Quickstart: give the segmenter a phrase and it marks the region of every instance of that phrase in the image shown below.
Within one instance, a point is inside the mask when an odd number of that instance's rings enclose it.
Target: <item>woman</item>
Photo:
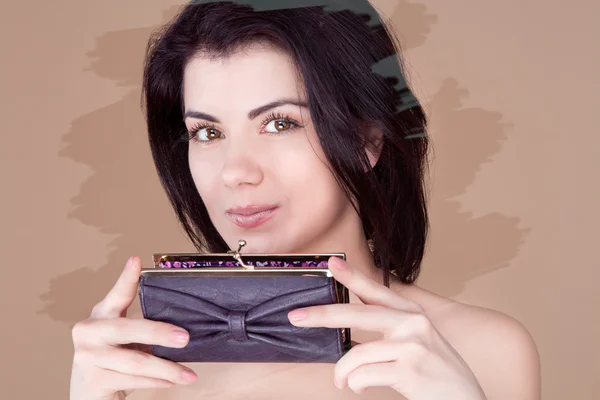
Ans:
[[[73,331],[75,350],[71,387],[71,399],[122,399],[134,389],[192,385],[194,398],[307,398],[349,398],[349,392],[363,393],[368,387],[379,387],[378,399],[539,399],[539,363],[536,349],[527,331],[515,320],[500,313],[447,300],[415,285],[425,248],[428,222],[424,188],[427,149],[426,118],[404,82],[396,52],[400,47],[367,2],[346,2],[354,8],[344,9],[336,2],[300,7],[302,2],[277,2],[278,9],[267,9],[256,0],[254,6],[227,2],[192,2],[149,43],[144,74],[144,96],[150,143],[158,173],[178,217],[199,252],[223,252],[235,248],[240,237],[247,241],[246,252],[295,253],[346,252],[347,262],[332,258],[330,269],[352,292],[351,304],[313,307],[289,313],[290,322],[299,326],[351,327],[358,344],[336,364],[252,365],[253,379],[247,379],[248,365],[193,365],[195,371],[182,365],[154,357],[136,343],[181,347],[189,340],[188,333],[168,324],[124,317],[135,297],[141,265],[138,257],[132,257],[114,287],[92,311],[90,318],[77,324]],[[230,384],[218,386],[224,375]]]

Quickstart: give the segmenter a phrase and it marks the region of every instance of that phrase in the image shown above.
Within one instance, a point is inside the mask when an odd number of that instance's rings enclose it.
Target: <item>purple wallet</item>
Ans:
[[[296,327],[289,322],[287,313],[297,308],[349,302],[348,289],[336,280],[327,267],[328,257],[335,256],[345,259],[345,254],[239,254],[246,241],[241,240],[239,250],[221,254],[171,253],[154,254],[154,268],[142,269],[139,285],[139,294],[143,315],[147,319],[166,322],[186,329],[190,334],[190,341],[185,348],[173,348],[156,345],[151,346],[153,355],[177,362],[261,362],[270,363],[299,362],[336,363],[351,347],[350,328]]]

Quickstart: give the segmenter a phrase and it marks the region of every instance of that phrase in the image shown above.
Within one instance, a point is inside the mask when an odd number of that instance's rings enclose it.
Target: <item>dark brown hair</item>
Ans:
[[[207,210],[194,184],[188,165],[188,137],[183,117],[182,85],[185,64],[199,53],[211,57],[225,57],[251,43],[267,43],[288,53],[294,61],[305,87],[311,117],[333,174],[354,204],[361,217],[366,237],[370,241],[376,265],[384,270],[384,282],[388,286],[389,272],[404,283],[413,283],[419,275],[428,229],[428,218],[424,180],[428,145],[424,112],[408,87],[402,73],[399,43],[368,2],[350,2],[345,10],[339,1],[310,1],[310,6],[302,7],[302,1],[277,1],[279,9],[268,9],[267,2],[255,0],[242,2],[220,1],[195,1],[185,5],[178,15],[150,38],[145,59],[143,82],[143,99],[152,154],[162,184],[181,224],[199,252],[225,252],[229,248],[210,220]],[[364,130],[369,126],[377,128],[383,135],[383,147],[377,163],[371,170],[365,150],[368,140]]]

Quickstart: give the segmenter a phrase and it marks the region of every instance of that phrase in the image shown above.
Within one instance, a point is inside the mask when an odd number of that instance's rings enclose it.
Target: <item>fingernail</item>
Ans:
[[[131,258],[130,256],[126,265],[126,268],[131,268],[131,267],[133,263],[133,256],[131,256]]]
[[[197,378],[197,377],[196,373],[191,370],[184,370],[182,374],[182,376],[183,380],[190,383],[195,381]]]
[[[290,311],[292,312],[288,313],[288,317],[290,321],[299,321],[303,319],[308,315],[307,311],[302,309],[297,309],[299,310]]]
[[[175,342],[183,344],[187,343],[189,340],[189,335],[186,331],[178,329],[172,330],[171,337]]]

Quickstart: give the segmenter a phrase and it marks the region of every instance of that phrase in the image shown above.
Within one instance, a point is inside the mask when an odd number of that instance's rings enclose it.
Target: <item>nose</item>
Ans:
[[[263,172],[257,160],[260,152],[253,151],[248,143],[234,143],[231,140],[228,144],[221,174],[224,184],[228,187],[235,188],[241,185],[258,185],[263,179]]]

